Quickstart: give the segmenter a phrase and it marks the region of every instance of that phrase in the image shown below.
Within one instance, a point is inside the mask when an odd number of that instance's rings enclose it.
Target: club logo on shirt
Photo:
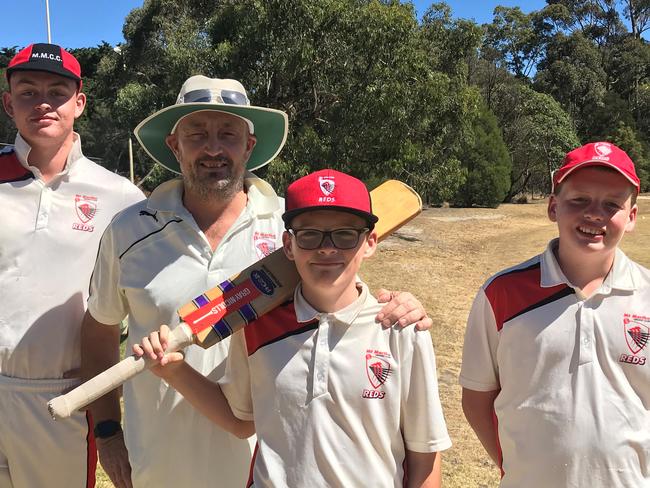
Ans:
[[[72,229],[89,232],[94,232],[94,225],[90,225],[97,212],[97,197],[92,196],[80,195],[75,195],[75,208],[77,217],[79,221],[72,224]]]
[[[389,353],[375,350],[368,350],[366,353],[366,373],[372,389],[364,389],[362,393],[362,398],[373,399],[383,399],[386,393],[380,389],[388,379],[392,371],[390,362],[387,360],[391,357]]]
[[[623,322],[625,339],[629,350],[633,354],[621,354],[618,361],[624,363],[638,365],[645,365],[647,358],[639,354],[646,348],[650,339],[650,317],[631,314],[624,314]]]
[[[255,232],[253,238],[255,250],[259,260],[269,255],[276,250],[276,234],[270,233]]]

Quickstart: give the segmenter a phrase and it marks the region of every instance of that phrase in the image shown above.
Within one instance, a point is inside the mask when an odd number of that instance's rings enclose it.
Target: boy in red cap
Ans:
[[[164,326],[133,349],[161,362],[153,371],[179,390],[193,405],[223,428],[241,437],[257,432],[258,443],[249,481],[256,486],[386,486],[440,486],[440,456],[436,453],[450,446],[438,395],[434,354],[429,335],[416,332],[414,328],[378,328],[373,320],[380,306],[356,275],[363,260],[375,252],[377,241],[369,193],[362,181],[334,170],[321,170],[295,181],[286,191],[284,252],[295,263],[302,280],[295,292],[294,300],[267,314],[232,337],[224,378],[215,385],[183,362],[181,353],[164,354],[169,329]]]
[[[63,422],[52,422],[43,407],[48,401],[79,382],[80,350],[79,341],[81,321],[85,310],[90,278],[101,236],[114,215],[126,207],[144,198],[143,193],[128,181],[84,157],[79,137],[72,126],[85,109],[86,97],[81,91],[81,72],[79,62],[60,46],[49,44],[32,44],[19,52],[10,62],[5,72],[10,89],[2,97],[5,112],[13,119],[18,132],[14,145],[0,150],[0,202],[3,230],[0,236],[0,287],[3,305],[0,309],[0,481],[0,487],[94,487],[96,454],[92,420],[84,411]]]
[[[650,326],[650,271],[627,258],[618,246],[625,233],[633,230],[637,215],[636,199],[641,186],[632,161],[623,150],[607,142],[595,142],[569,152],[561,168],[553,174],[553,191],[548,204],[548,217],[558,225],[559,238],[552,240],[543,254],[491,277],[478,292],[468,319],[460,378],[465,415],[488,453],[502,469],[501,487],[589,487],[600,488],[650,486],[650,366],[647,361]]]

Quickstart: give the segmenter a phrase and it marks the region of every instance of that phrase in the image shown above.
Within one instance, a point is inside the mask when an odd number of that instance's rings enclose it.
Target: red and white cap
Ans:
[[[71,54],[58,45],[45,43],[36,43],[28,46],[16,54],[11,60],[6,70],[6,76],[9,81],[11,74],[17,71],[41,71],[55,74],[75,80],[81,88],[81,68],[77,59]]]
[[[364,183],[353,176],[331,169],[325,169],[312,173],[297,180],[288,186],[285,197],[285,212],[282,217],[287,227],[295,216],[307,211],[320,210],[334,210],[348,212],[359,216],[366,220],[372,229],[379,218],[372,213],[370,195]]]
[[[606,142],[592,142],[584,145],[567,153],[562,166],[553,173],[553,193],[558,185],[576,170],[591,166],[603,166],[612,168],[622,174],[636,189],[638,194],[640,187],[640,180],[636,173],[634,163],[624,151],[613,144]]]

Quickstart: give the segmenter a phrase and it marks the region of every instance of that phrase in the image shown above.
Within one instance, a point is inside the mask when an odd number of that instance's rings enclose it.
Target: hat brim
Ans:
[[[39,65],[34,66],[27,63],[23,63],[23,64],[6,69],[6,77],[8,81],[11,75],[17,72],[30,71],[35,71],[48,73],[61,76],[74,81],[81,84],[81,78],[68,71],[63,68],[57,67],[50,67],[44,68]]]
[[[157,162],[173,172],[181,173],[179,163],[165,141],[166,136],[170,134],[173,127],[180,119],[194,112],[209,110],[228,113],[250,120],[253,124],[257,141],[247,163],[247,170],[252,171],[265,165],[275,158],[285,144],[288,130],[288,119],[286,113],[278,110],[262,107],[207,103],[191,103],[169,106],[153,114],[141,122],[134,130],[136,138],[148,155]]]
[[[287,227],[295,217],[303,213],[311,211],[329,210],[353,214],[365,220],[369,224],[369,228],[373,229],[375,224],[380,219],[375,215],[361,210],[348,207],[331,205],[324,205],[320,206],[315,206],[305,207],[287,211],[282,215],[282,219]]]

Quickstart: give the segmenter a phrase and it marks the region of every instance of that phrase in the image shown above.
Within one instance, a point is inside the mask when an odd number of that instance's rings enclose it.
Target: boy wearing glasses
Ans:
[[[302,280],[295,291],[294,300],[265,315],[232,337],[224,378],[215,385],[183,362],[181,353],[164,354],[169,329],[164,326],[133,349],[161,362],[152,371],[170,383],[199,410],[223,428],[242,438],[257,432],[258,441],[248,486],[413,486],[440,487],[440,457],[437,452],[451,447],[438,396],[435,362],[430,336],[408,328],[378,328],[373,320],[380,307],[356,275],[363,260],[375,253],[377,242],[369,194],[362,182],[348,175],[331,170],[321,170],[295,181],[286,192],[284,251],[295,264]]]

